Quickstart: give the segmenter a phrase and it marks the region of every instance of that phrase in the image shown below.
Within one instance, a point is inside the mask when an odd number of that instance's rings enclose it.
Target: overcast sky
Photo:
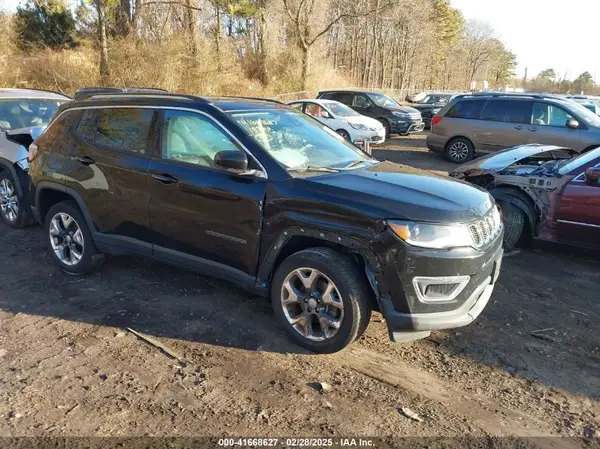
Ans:
[[[460,9],[466,18],[486,21],[493,27],[504,44],[517,56],[519,64],[517,72],[520,77],[528,67],[528,77],[534,76],[544,69],[553,68],[561,77],[566,74],[567,78],[573,79],[586,70],[590,72],[597,82],[600,82],[600,49],[598,45],[600,38],[600,0],[451,0],[452,6]]]

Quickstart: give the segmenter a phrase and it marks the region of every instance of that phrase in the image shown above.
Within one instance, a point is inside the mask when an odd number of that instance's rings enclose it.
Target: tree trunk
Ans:
[[[221,14],[221,10],[219,5],[215,5],[216,9],[216,20],[215,41],[216,49],[217,63],[217,67],[220,72],[221,69],[221,55],[220,48],[222,28],[221,19],[222,21]]]
[[[195,32],[195,19],[194,12],[191,8],[191,0],[185,0],[186,10],[186,19],[189,38],[190,50],[193,56],[197,54],[197,46]]]
[[[308,78],[310,71],[310,46],[305,45],[301,47],[302,51],[302,64],[301,81],[302,85],[301,90],[306,92],[308,84]]]
[[[267,16],[266,8],[263,1],[261,4],[259,19],[259,33],[258,37],[259,51],[259,71],[260,69],[259,75],[260,81],[264,86],[268,85],[267,50],[266,45],[266,41],[265,37],[267,33],[267,28],[268,24],[266,14]]]
[[[142,0],[134,0],[134,8],[132,17],[131,22],[131,26],[134,33],[134,37],[137,38],[138,36],[138,28],[139,16],[140,10],[142,6]]]
[[[108,83],[110,74],[109,66],[106,27],[102,0],[96,0],[97,13],[98,17],[98,28],[100,47],[100,66],[99,68],[100,72],[101,82],[104,86]]]
[[[120,0],[120,3],[116,11],[115,16],[117,32],[120,37],[127,37],[131,31],[131,4],[130,0]]]

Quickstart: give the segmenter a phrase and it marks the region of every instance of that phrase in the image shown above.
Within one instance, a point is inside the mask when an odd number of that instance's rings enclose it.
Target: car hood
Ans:
[[[450,172],[451,177],[460,174],[467,174],[476,170],[487,171],[500,171],[508,167],[513,164],[541,153],[554,150],[566,151],[575,156],[579,154],[576,150],[550,145],[533,144],[529,145],[524,145],[495,152],[476,159],[460,166]]]
[[[345,171],[330,175],[315,176],[304,179],[316,187],[323,188],[320,194],[334,197],[330,201],[352,205],[357,209],[382,218],[399,219],[440,223],[469,222],[486,214],[492,206],[493,200],[488,193],[467,183],[450,179],[433,173],[390,162],[382,162],[368,168]]]
[[[413,107],[409,106],[398,106],[396,107],[388,107],[389,110],[396,112],[402,112],[408,114],[412,114],[420,112],[419,110]]]

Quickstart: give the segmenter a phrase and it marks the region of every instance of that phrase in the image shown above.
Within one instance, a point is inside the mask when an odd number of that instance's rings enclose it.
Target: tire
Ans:
[[[336,132],[341,136],[348,141],[351,141],[351,139],[350,135],[346,130],[342,129],[338,129]]]
[[[389,122],[385,119],[376,119],[384,126],[385,132],[385,137],[386,139],[390,138],[391,134],[391,128]]]
[[[33,222],[32,215],[28,210],[28,206],[24,197],[19,197],[18,193],[17,184],[18,180],[15,180],[9,170],[5,170],[0,173],[0,216],[5,223],[10,227],[14,229],[21,229],[30,226]]]
[[[50,252],[56,264],[66,273],[72,275],[82,275],[90,272],[103,260],[103,256],[98,252],[93,242],[91,233],[84,218],[77,205],[74,201],[64,201],[52,206],[48,212],[45,219],[44,228]],[[58,248],[63,245],[62,251]]]
[[[358,267],[344,255],[329,248],[317,247],[298,252],[285,259],[276,270],[271,287],[271,299],[275,315],[289,338],[299,345],[315,353],[331,353],[339,351],[353,342],[366,328],[370,320],[371,310],[369,303],[369,289]],[[322,326],[319,317],[325,317],[338,324],[337,328]],[[291,286],[298,295],[298,302],[294,301],[290,291]],[[333,285],[332,293],[327,295],[327,286]],[[312,287],[306,289],[300,276]],[[295,328],[292,322],[293,318],[299,320]],[[286,300],[290,300],[286,307],[282,302]],[[321,308],[320,313],[311,307]],[[313,338],[304,334],[311,333]],[[313,297],[308,292],[314,292]]]
[[[463,137],[459,137],[451,140],[446,146],[445,155],[447,160],[454,163],[461,164],[469,161],[473,159],[474,153],[474,147],[471,141]]]
[[[504,235],[503,246],[506,251],[512,250],[520,240],[525,226],[525,214],[519,207],[504,201],[498,202],[501,208],[504,227]]]

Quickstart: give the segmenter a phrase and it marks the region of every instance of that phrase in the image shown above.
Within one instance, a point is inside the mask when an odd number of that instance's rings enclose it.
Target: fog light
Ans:
[[[413,278],[413,285],[419,299],[422,303],[436,303],[452,301],[462,292],[470,280],[470,276],[447,276],[445,277],[417,277]]]

